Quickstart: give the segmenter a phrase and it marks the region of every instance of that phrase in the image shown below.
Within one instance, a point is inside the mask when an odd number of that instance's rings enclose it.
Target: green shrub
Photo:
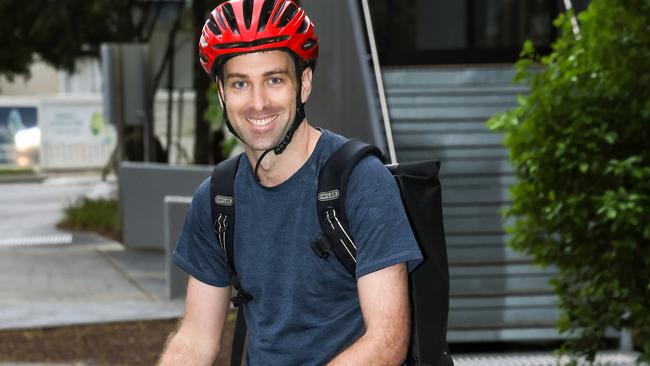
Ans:
[[[540,265],[556,265],[560,274],[552,280],[562,312],[557,328],[571,336],[561,350],[593,360],[597,350],[603,346],[607,328],[632,329],[641,351],[640,359],[650,362],[650,20],[650,0],[593,0],[588,9],[579,15],[581,31],[577,38],[572,32],[568,15],[561,15],[554,23],[562,31],[550,55],[542,57],[536,55],[530,42],[526,43],[516,66],[518,70],[516,81],[529,83],[531,90],[529,97],[519,97],[518,107],[491,119],[487,124],[491,129],[503,132],[517,180],[511,191],[513,205],[505,213],[516,221],[508,230],[511,234],[510,245],[516,249],[531,254]],[[532,72],[530,66],[541,63],[542,68]]]
[[[0,175],[25,175],[34,174],[34,170],[30,168],[10,167],[0,167]]]
[[[205,119],[210,125],[211,131],[216,131],[224,128],[225,124],[223,116],[223,110],[219,102],[217,83],[212,83],[206,95],[208,102],[208,106],[204,115]],[[219,147],[223,156],[228,157],[240,141],[234,136],[224,137],[224,140],[219,142]]]
[[[98,233],[116,240],[121,240],[121,232],[117,199],[97,199],[83,198],[78,200],[64,209],[64,217],[56,226],[62,229],[85,231],[89,231]]]

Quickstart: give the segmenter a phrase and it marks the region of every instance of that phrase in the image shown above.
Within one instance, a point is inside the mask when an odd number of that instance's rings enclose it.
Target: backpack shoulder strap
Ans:
[[[218,164],[213,170],[210,183],[212,216],[213,229],[222,250],[227,261],[229,275],[233,285],[237,291],[237,296],[232,298],[233,304],[238,306],[249,301],[252,297],[242,289],[235,266],[234,255],[234,234],[235,212],[234,181],[238,169],[239,161],[242,155],[239,155],[228,159]]]
[[[235,210],[234,183],[240,160],[243,154],[230,158],[218,164],[213,170],[210,183],[213,229],[227,261],[229,276],[238,294],[232,298],[233,305],[237,307],[251,300],[252,296],[242,288],[235,266],[234,255],[234,234]],[[243,356],[247,327],[244,312],[240,309],[237,313],[237,317],[231,353],[231,365],[240,365]]]
[[[356,139],[350,139],[331,154],[319,176],[317,202],[317,211],[323,237],[312,243],[312,248],[321,257],[326,256],[329,249],[333,250],[339,260],[351,274],[355,277],[356,265],[356,246],[349,232],[349,226],[345,208],[345,200],[348,180],[354,166],[363,158],[368,155],[375,155],[382,159],[383,155],[378,148]]]

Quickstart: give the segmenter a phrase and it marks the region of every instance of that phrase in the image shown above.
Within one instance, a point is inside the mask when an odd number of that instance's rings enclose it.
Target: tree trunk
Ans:
[[[193,61],[194,87],[196,95],[195,102],[195,112],[196,110],[195,122],[194,164],[209,164],[211,155],[213,148],[210,139],[211,134],[209,130],[209,124],[205,121],[204,116],[205,111],[208,105],[206,98],[206,94],[208,90],[210,81],[204,72],[200,64],[198,56],[198,46],[202,28],[207,16],[205,0],[193,0],[193,23],[194,27],[193,36]]]

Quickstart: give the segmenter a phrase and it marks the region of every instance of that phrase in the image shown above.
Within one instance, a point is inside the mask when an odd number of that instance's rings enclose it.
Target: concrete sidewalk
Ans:
[[[86,236],[87,241],[74,240],[72,244],[26,245],[0,246],[0,330],[51,327],[67,325],[139,320],[178,318],[183,312],[183,300],[163,301],[165,288],[164,269],[164,253],[127,250],[120,244],[95,236]]]

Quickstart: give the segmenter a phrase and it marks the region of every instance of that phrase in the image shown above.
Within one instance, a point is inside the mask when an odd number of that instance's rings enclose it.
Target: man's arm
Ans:
[[[197,366],[202,365],[212,365],[220,350],[222,334],[229,305],[230,287],[217,287],[205,284],[191,276],[189,277],[185,308],[185,315],[177,332],[169,338],[159,363],[160,366],[181,365]]]
[[[365,334],[328,364],[329,366],[342,365],[401,365],[405,360],[408,348],[410,332],[410,318],[408,290],[408,275],[405,263],[400,263],[366,275],[358,279],[358,290],[361,309],[366,327]]]

